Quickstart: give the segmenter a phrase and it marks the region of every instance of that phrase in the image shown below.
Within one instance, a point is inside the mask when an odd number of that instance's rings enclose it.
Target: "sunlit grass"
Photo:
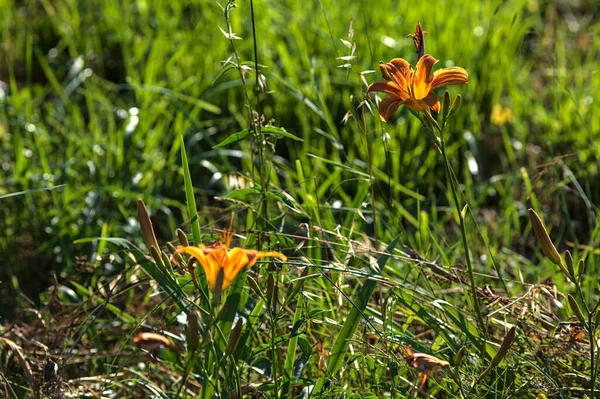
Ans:
[[[420,371],[406,365],[403,345],[449,362],[456,376],[435,370],[426,387],[433,397],[582,397],[597,366],[590,367],[589,329],[593,331],[597,273],[599,121],[595,116],[600,97],[598,21],[594,4],[531,0],[474,2],[254,1],[255,43],[249,1],[239,2],[227,21],[217,2],[0,1],[1,56],[0,185],[0,312],[3,336],[22,348],[40,388],[77,391],[77,385],[104,396],[131,397],[154,394],[158,397],[265,393],[270,397],[296,397],[314,388],[331,397],[410,397],[418,390]],[[367,85],[381,79],[378,62],[400,57],[417,64],[410,34],[419,21],[426,31],[426,52],[441,60],[436,67],[462,66],[469,72],[469,85],[448,88],[452,98],[460,94],[463,103],[446,125],[444,153],[419,120],[404,108],[382,124],[372,98],[366,101]],[[260,262],[234,280],[219,305],[230,305],[219,320],[199,268],[199,285],[170,262],[174,245],[211,245],[232,222],[237,247],[284,252],[288,262]],[[577,262],[584,260],[586,277],[572,283],[543,254],[533,235],[528,208],[542,215],[560,254],[569,249]],[[6,394],[21,397],[32,387],[12,349],[2,350],[0,360],[17,359],[3,374]],[[161,333],[174,341],[176,350],[142,352],[132,341],[140,330]],[[216,334],[192,351],[185,324],[196,309],[202,333]],[[145,241],[138,214],[138,198],[145,202],[159,248]],[[517,335],[508,353],[479,381],[513,326]],[[571,294],[589,320],[580,326],[566,295]],[[240,316],[246,321],[231,352],[223,357]],[[57,378],[43,377],[47,358],[58,365]],[[209,370],[218,382],[210,389],[200,387]],[[484,331],[472,303],[474,294],[481,302]],[[455,172],[456,188],[447,183],[446,164]],[[472,275],[466,266],[465,247],[472,261]],[[257,89],[255,49],[260,71]],[[207,327],[207,314],[219,321]],[[459,222],[464,218],[464,241]]]

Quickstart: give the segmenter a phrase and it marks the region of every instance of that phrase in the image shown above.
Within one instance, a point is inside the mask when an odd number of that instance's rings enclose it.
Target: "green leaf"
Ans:
[[[78,239],[73,241],[73,244],[80,244],[98,241],[105,241],[129,250],[137,250],[140,252],[142,252],[140,248],[139,248],[129,240],[117,237],[89,237],[85,238]]]
[[[141,257],[138,261],[142,268],[153,280],[157,282],[160,288],[175,301],[181,310],[187,310],[190,306],[188,298],[179,285],[171,279],[152,261],[145,257]]]
[[[16,196],[29,194],[43,191],[47,191],[52,190],[66,186],[65,184],[61,184],[63,185],[52,186],[54,187],[42,188],[34,189],[16,192],[0,195],[0,199],[3,199]]]
[[[304,140],[300,138],[287,131],[284,128],[268,125],[261,129],[262,134],[267,134],[279,136],[302,142]]]
[[[220,143],[214,146],[212,147],[216,149],[220,148],[223,148],[231,144],[244,140],[250,133],[249,129],[245,129],[240,132],[235,133],[229,136],[224,140]]]
[[[335,161],[322,157],[316,155],[311,153],[306,154],[311,157],[319,160],[327,164],[329,164],[340,168],[348,172],[367,178],[369,178],[368,174],[357,170],[350,167],[339,162]]]
[[[214,85],[220,78],[233,69],[237,68],[236,67],[236,65],[232,63],[229,63],[225,65],[215,78],[212,84]]]
[[[303,367],[303,366],[300,367],[300,371],[296,370],[295,363],[296,349],[298,345],[298,331],[304,323],[304,321],[301,316],[303,309],[303,303],[304,297],[302,294],[298,296],[293,322],[293,326],[290,333],[290,339],[288,345],[287,354],[284,366],[283,380],[280,397],[284,398],[288,396],[293,378],[297,380]],[[303,279],[300,283],[304,283]]]
[[[192,232],[195,246],[201,243],[201,231],[199,222],[197,216],[197,209],[190,172],[183,136],[181,136],[181,146],[182,168],[183,169],[186,199],[189,216],[191,220]]]

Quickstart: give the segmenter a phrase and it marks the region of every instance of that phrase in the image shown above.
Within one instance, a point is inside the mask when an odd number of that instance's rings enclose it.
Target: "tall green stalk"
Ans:
[[[225,8],[225,17],[228,29],[230,46],[232,51],[236,68],[240,76],[243,88],[245,103],[248,112],[248,120],[251,130],[254,134],[254,142],[258,147],[258,170],[260,186],[260,199],[256,213],[262,217],[257,218],[258,226],[261,231],[264,231],[267,225],[268,215],[267,197],[266,192],[268,184],[268,175],[265,156],[263,149],[264,138],[261,129],[260,116],[261,114],[259,92],[260,93],[259,81],[258,56],[253,2],[250,3],[255,63],[255,72],[256,78],[255,85],[255,89],[257,116],[255,117],[253,109],[248,92],[246,81],[239,54],[235,46],[230,16],[231,11],[235,8],[235,0],[229,0]],[[252,155],[252,177],[254,180],[254,158]],[[261,245],[261,240],[259,235],[258,244],[260,250]],[[254,184],[255,189],[257,184]]]
[[[455,208],[458,215],[461,234],[464,253],[468,271],[473,308],[476,315],[478,325],[485,337],[485,326],[477,293],[477,288],[474,275],[465,223],[463,212],[457,192],[458,192],[449,160],[447,154],[444,135],[444,131],[446,126],[447,113],[442,111],[442,122],[441,126],[428,114],[427,122],[433,134],[435,128],[439,133],[439,137],[434,134],[439,142],[442,155],[444,160],[446,177],[447,182],[450,186]],[[485,355],[485,343],[482,347],[482,359]]]

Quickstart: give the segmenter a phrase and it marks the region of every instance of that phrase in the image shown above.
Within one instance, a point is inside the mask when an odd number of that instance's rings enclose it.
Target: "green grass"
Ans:
[[[0,338],[18,345],[31,370],[28,376],[10,343],[2,341],[0,395],[24,397],[39,388],[45,395],[92,392],[103,397],[205,397],[264,392],[270,398],[296,397],[316,386],[322,397],[412,397],[421,374],[406,363],[402,345],[449,362],[455,375],[436,369],[422,394],[437,397],[592,397],[590,376],[598,372],[589,355],[597,300],[600,132],[599,7],[592,1],[574,3],[538,0],[418,2],[378,1],[242,1],[227,15],[216,1],[0,0],[0,182]],[[365,102],[366,85],[382,78],[377,63],[399,56],[416,63],[411,34],[419,21],[427,32],[425,51],[440,60],[436,68],[455,65],[468,69],[469,85],[449,87],[452,98],[460,94],[463,103],[445,127],[445,150],[458,184],[458,202],[464,207],[465,232],[485,330],[475,314],[458,213],[442,156],[429,132],[404,108],[387,123],[380,122],[373,101]],[[260,262],[240,277],[221,297],[222,317],[186,274],[170,270],[170,245],[183,241],[179,228],[191,243],[211,243],[231,224],[238,233],[234,246],[285,252],[289,262]],[[543,254],[533,234],[527,208],[533,208],[543,218],[560,253],[568,250],[586,266],[581,279],[568,279]],[[140,330],[169,335],[180,351],[142,351],[131,341]],[[138,221],[138,198],[146,204],[159,248],[152,252]],[[201,340],[197,350],[191,350],[183,315],[199,311]],[[517,336],[505,356],[494,357],[513,325]],[[498,106],[512,110],[512,118],[502,125],[491,116]],[[48,359],[59,366],[56,379],[43,376]],[[571,324],[578,320],[569,293],[585,313],[583,326]],[[356,43],[355,60],[339,59],[351,53],[341,39]],[[246,320],[235,344],[237,317]],[[203,377],[212,376],[215,386],[201,388]],[[227,40],[228,25],[241,40]],[[200,266],[197,286],[207,289]],[[458,366],[456,355],[466,346]]]

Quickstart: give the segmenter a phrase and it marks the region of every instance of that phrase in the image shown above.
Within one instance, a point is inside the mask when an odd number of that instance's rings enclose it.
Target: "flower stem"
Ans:
[[[444,159],[447,180],[450,186],[456,210],[458,214],[463,246],[470,283],[471,293],[473,305],[479,327],[481,330],[483,335],[485,336],[485,325],[482,314],[477,293],[477,289],[471,260],[465,223],[460,202],[457,193],[457,189],[453,176],[452,170],[447,156],[444,135],[444,131],[446,124],[445,117],[441,126],[441,127],[430,122],[432,131],[435,125],[440,134],[439,139],[442,155]],[[482,359],[485,355],[485,341],[482,347]]]

